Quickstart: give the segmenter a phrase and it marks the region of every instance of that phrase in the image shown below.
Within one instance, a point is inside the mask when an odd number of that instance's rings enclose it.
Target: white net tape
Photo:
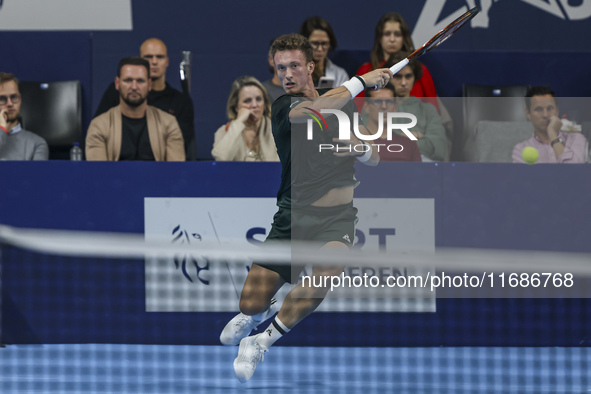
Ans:
[[[263,247],[247,250],[230,242],[222,244],[202,243],[198,246],[187,244],[173,244],[167,239],[146,241],[143,235],[135,234],[36,229],[24,229],[0,225],[0,242],[44,253],[86,257],[125,258],[143,258],[147,256],[162,257],[172,257],[182,253],[214,261],[244,262],[251,261],[279,264],[311,264],[322,266],[345,266],[366,267],[393,266],[434,267],[438,269],[479,271],[560,272],[568,272],[585,275],[591,274],[591,254],[562,252],[486,249],[452,248],[438,248],[434,251],[393,249],[383,253],[353,249],[349,251],[319,249],[319,245],[311,243],[267,244]]]

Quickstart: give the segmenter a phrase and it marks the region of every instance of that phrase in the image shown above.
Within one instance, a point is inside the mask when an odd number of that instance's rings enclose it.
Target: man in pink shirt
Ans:
[[[517,144],[513,149],[512,158],[513,163],[525,163],[522,157],[523,148],[530,146],[538,150],[540,156],[536,163],[587,163],[588,151],[588,143],[585,137],[579,133],[567,133],[560,131],[563,123],[558,116],[559,111],[554,92],[547,86],[531,87],[526,94],[526,114],[534,127],[534,136],[527,140]]]

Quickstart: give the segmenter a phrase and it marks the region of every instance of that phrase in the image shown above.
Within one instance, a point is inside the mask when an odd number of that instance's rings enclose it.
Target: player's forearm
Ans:
[[[309,118],[308,114],[311,108],[313,110],[319,112],[323,109],[340,109],[348,103],[352,99],[351,94],[345,87],[341,86],[330,90],[323,95],[315,99],[303,101],[290,111],[290,121],[293,123],[306,123]]]

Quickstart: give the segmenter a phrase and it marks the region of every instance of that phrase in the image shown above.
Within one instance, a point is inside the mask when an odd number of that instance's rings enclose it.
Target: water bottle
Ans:
[[[80,147],[78,142],[74,142],[73,145],[73,146],[70,150],[70,160],[73,161],[81,161],[82,159],[82,151]]]

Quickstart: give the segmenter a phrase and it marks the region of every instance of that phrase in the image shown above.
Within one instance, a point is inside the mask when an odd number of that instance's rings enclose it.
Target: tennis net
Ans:
[[[227,242],[220,246],[177,242],[138,235],[20,229],[2,226],[0,230],[1,341],[9,346],[0,350],[0,387],[3,392],[224,392],[257,389],[263,392],[476,392],[586,392],[591,389],[588,329],[591,306],[586,291],[589,255],[566,253],[447,249],[374,251],[353,250],[344,254],[319,252],[313,244],[276,245],[265,248]],[[251,381],[241,385],[235,377],[232,366],[238,348],[221,346],[218,338],[223,327],[237,312],[240,291],[252,260],[286,264],[297,263],[312,265],[344,266],[342,278],[351,277],[351,288],[341,284],[323,304],[272,348]],[[402,285],[415,271],[444,281],[447,274],[450,286],[434,286]],[[398,287],[363,285],[363,275],[383,285],[389,276]],[[479,277],[485,284],[472,287],[471,277]],[[453,286],[461,277],[468,286]],[[503,274],[506,287],[499,291]],[[551,277],[533,275],[547,271]],[[291,289],[286,285],[277,297]]]

